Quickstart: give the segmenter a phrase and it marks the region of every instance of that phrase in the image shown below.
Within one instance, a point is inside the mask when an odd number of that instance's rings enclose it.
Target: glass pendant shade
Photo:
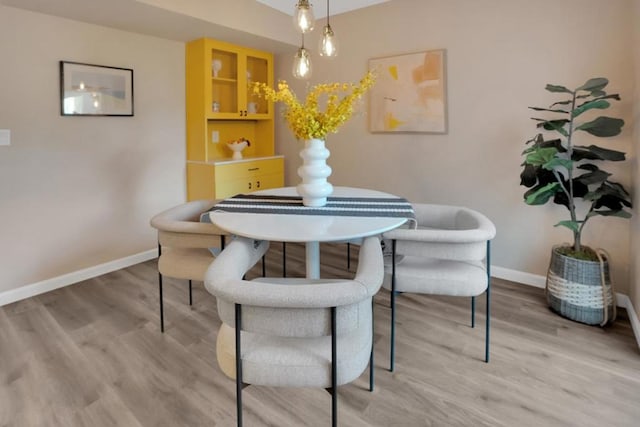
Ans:
[[[296,28],[304,34],[309,32],[313,30],[315,22],[313,11],[311,5],[308,0],[299,0],[295,7],[293,18],[293,21]]]
[[[326,25],[323,30],[323,35],[320,40],[319,47],[319,55],[325,57],[333,57],[337,56],[338,52],[338,46],[337,39],[330,25]]]
[[[312,70],[310,58],[308,51],[302,46],[296,53],[294,58],[292,71],[295,78],[300,79],[308,79],[311,75]]]

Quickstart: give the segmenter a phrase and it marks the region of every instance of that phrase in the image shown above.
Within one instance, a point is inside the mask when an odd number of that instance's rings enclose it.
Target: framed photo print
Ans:
[[[133,70],[131,69],[63,61],[60,61],[60,99],[61,115],[66,116],[134,116],[133,95]]]

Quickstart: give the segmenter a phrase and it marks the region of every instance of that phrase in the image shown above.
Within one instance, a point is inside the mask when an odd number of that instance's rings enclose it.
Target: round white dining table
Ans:
[[[319,243],[324,242],[347,241],[380,234],[398,227],[405,223],[408,218],[396,217],[324,215],[255,213],[219,211],[213,210],[209,214],[212,223],[231,234],[261,240],[289,242],[303,242],[306,246],[306,274],[308,278],[320,278],[320,256]],[[394,195],[374,190],[348,187],[334,187],[332,197],[383,198],[398,198]],[[254,195],[285,196],[298,196],[295,187],[285,187],[250,193]]]

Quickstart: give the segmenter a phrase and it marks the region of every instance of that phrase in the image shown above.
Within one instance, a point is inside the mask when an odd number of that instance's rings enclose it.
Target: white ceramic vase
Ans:
[[[327,181],[327,177],[331,175],[332,169],[326,164],[326,160],[330,155],[329,150],[325,148],[325,141],[321,139],[310,139],[305,141],[305,148],[299,153],[304,162],[298,169],[298,174],[303,181],[296,188],[298,194],[302,197],[303,205],[311,207],[321,207],[325,205],[327,201],[327,197],[333,193],[333,186]]]

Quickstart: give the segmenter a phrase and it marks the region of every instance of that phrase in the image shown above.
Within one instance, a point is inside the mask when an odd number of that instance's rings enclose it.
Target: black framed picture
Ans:
[[[60,99],[61,115],[66,116],[134,116],[133,93],[133,70],[124,68],[64,61],[60,61]]]

